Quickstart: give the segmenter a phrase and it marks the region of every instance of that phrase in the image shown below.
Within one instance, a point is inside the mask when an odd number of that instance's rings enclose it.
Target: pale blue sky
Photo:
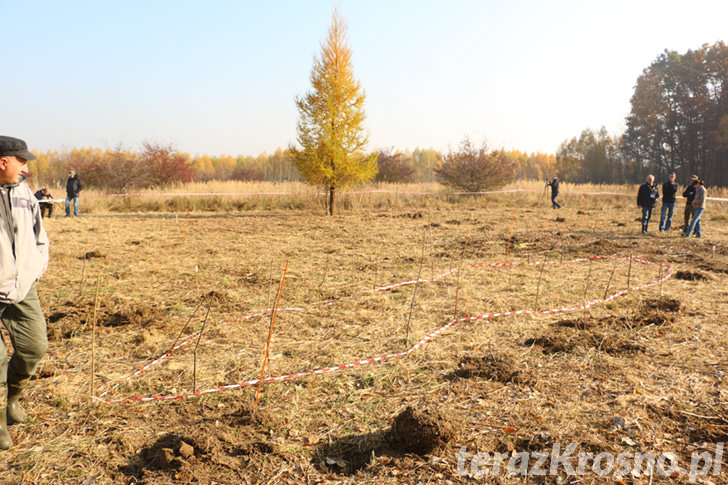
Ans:
[[[431,147],[442,151],[455,146],[466,135],[497,148],[554,153],[560,143],[587,128],[605,127],[612,133],[621,132],[636,78],[665,48],[681,52],[728,38],[728,0],[495,1],[299,0],[262,1],[110,0],[0,0],[3,39],[0,84],[0,133],[26,138],[31,148],[42,150],[87,147],[138,149],[143,140],[169,144],[189,153],[257,155],[295,142],[297,115],[293,98],[308,91],[311,63],[327,33],[333,7],[338,6],[348,21],[355,73],[367,93],[366,126],[371,135],[369,149]]]

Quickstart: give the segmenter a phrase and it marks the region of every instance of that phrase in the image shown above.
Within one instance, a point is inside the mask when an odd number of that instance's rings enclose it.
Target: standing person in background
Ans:
[[[552,187],[551,188],[551,197],[552,205],[553,209],[561,208],[561,206],[556,200],[556,198],[559,194],[559,181],[557,177],[558,176],[554,176],[552,180],[545,185]]]
[[[659,230],[661,232],[670,230],[676,201],[676,194],[678,189],[678,185],[676,182],[676,174],[673,172],[669,174],[667,182],[663,183],[662,188],[662,203]]]
[[[707,195],[707,191],[704,186],[704,181],[700,180],[693,181],[693,186],[695,189],[695,194],[692,203],[693,211],[692,220],[686,230],[682,235],[685,237],[690,237],[691,232],[695,232],[696,237],[701,238],[702,236],[701,216],[705,209]]]
[[[53,199],[53,197],[50,193],[46,187],[40,189],[34,193],[35,198],[39,201],[40,212],[42,217],[46,217],[45,216],[46,211],[48,218],[52,217],[53,207],[53,203],[47,201]]]
[[[5,450],[14,445],[8,431],[8,425],[25,420],[26,415],[19,402],[21,393],[34,373],[48,346],[46,322],[38,296],[35,283],[43,275],[48,263],[49,241],[43,226],[38,202],[24,180],[27,174],[27,161],[37,159],[28,149],[24,141],[15,137],[0,136],[0,318],[8,333],[13,349],[13,356],[8,361],[8,352],[4,342],[0,338],[0,450]]]
[[[84,188],[80,179],[76,174],[74,170],[69,170],[66,186],[67,195],[65,202],[65,209],[66,217],[70,217],[70,203],[73,199],[74,209],[74,217],[78,216],[79,193]]]
[[[646,181],[639,189],[637,199],[637,205],[642,208],[642,216],[641,220],[642,224],[642,234],[647,234],[648,230],[648,226],[654,207],[659,196],[658,188],[654,183],[654,176],[651,174],[647,176]]]
[[[684,210],[684,223],[683,230],[686,230],[690,223],[693,212],[693,208],[692,203],[695,196],[696,187],[694,184],[695,181],[699,181],[699,177],[696,174],[690,177],[690,181],[683,192],[682,196],[686,199],[686,202]]]

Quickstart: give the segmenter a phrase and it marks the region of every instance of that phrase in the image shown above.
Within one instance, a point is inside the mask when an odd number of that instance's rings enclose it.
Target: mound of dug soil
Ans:
[[[592,253],[601,255],[608,254],[612,254],[618,252],[622,247],[609,240],[605,239],[599,239],[592,242],[586,244],[582,247],[589,253]]]
[[[275,446],[268,440],[269,427],[273,425],[269,413],[246,403],[242,403],[215,409],[199,409],[193,404],[183,403],[182,405],[168,408],[164,418],[166,433],[140,449],[127,465],[119,467],[120,474],[117,478],[121,481],[135,480],[144,483],[212,483],[213,478],[224,483],[241,483],[242,476],[255,471],[265,459],[265,455],[277,453]]]
[[[454,437],[454,429],[450,423],[434,409],[426,408],[421,410],[417,410],[409,406],[395,418],[387,437],[390,447],[396,450],[408,453],[414,453],[422,455],[428,453],[439,445],[446,443]]]
[[[681,311],[683,307],[682,302],[676,299],[665,297],[657,299],[646,299],[641,302],[641,306],[645,309],[649,309],[662,311],[676,313]]]
[[[498,382],[505,383],[513,382],[520,383],[528,381],[519,370],[515,369],[515,364],[509,358],[497,356],[493,354],[487,354],[485,355],[467,355],[461,358],[457,368],[452,374],[452,376],[462,378],[481,378],[490,379]]]
[[[622,335],[613,333],[594,333],[591,337],[591,345],[595,348],[600,350],[608,354],[618,356],[616,355],[644,352],[646,348],[642,345],[634,342]]]
[[[708,276],[698,271],[677,271],[674,276],[675,278],[681,280],[694,281],[709,280]]]
[[[544,336],[528,339],[522,344],[525,346],[540,346],[545,353],[567,353],[572,352],[577,345],[574,340],[564,335],[554,335],[550,336]]]
[[[160,309],[140,305],[132,306],[126,305],[114,306],[101,302],[96,310],[97,322],[99,329],[106,327],[111,328],[125,326],[140,327],[159,326],[166,317],[166,313]],[[48,336],[50,341],[57,341],[70,338],[84,330],[86,324],[92,323],[94,312],[94,305],[92,301],[86,302],[79,302],[67,301],[65,305],[47,317],[48,325]]]

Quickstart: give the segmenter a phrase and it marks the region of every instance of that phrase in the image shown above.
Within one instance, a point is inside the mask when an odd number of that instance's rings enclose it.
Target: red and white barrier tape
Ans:
[[[653,280],[648,283],[619,291],[606,298],[592,300],[580,306],[562,307],[539,311],[523,310],[490,313],[454,319],[425,336],[407,350],[340,365],[285,375],[264,378],[261,382],[276,382],[352,368],[408,355],[418,349],[456,324],[462,322],[521,315],[541,315],[582,310],[614,299],[664,282],[672,276],[673,267],[671,263],[665,276],[658,280]],[[168,352],[121,380],[94,399],[106,403],[124,403],[182,399],[195,397],[220,391],[246,387],[258,384],[260,378],[235,384],[221,386],[182,395],[166,395],[113,399],[102,399],[108,394],[124,383],[138,376],[170,356],[172,352],[186,345],[201,334],[197,333],[178,345]],[[590,256],[561,262],[556,261],[479,263],[468,265],[472,268],[525,265],[543,265],[547,264],[562,265],[600,259],[630,259],[630,257],[602,256]],[[428,280],[419,279],[376,288],[374,291],[387,291],[399,287],[428,282]],[[261,312],[242,317],[234,321],[246,320],[270,313],[273,309],[268,309]],[[429,281],[435,281],[457,271],[457,267],[436,276]],[[644,259],[632,257],[633,262],[651,265],[659,264]],[[305,311],[305,308],[279,308],[279,311]],[[327,302],[319,308],[324,308],[335,302]]]

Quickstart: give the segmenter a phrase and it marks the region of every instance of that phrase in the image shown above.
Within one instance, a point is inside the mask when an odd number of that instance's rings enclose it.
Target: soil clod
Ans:
[[[399,451],[414,453],[422,455],[428,453],[438,446],[446,443],[455,436],[452,425],[434,409],[427,408],[419,410],[409,406],[394,419],[388,436],[388,440],[391,447]]]
[[[684,271],[680,270],[682,271],[678,271],[674,274],[675,279],[681,280],[694,281],[705,281],[710,280],[708,276],[698,271]]]

